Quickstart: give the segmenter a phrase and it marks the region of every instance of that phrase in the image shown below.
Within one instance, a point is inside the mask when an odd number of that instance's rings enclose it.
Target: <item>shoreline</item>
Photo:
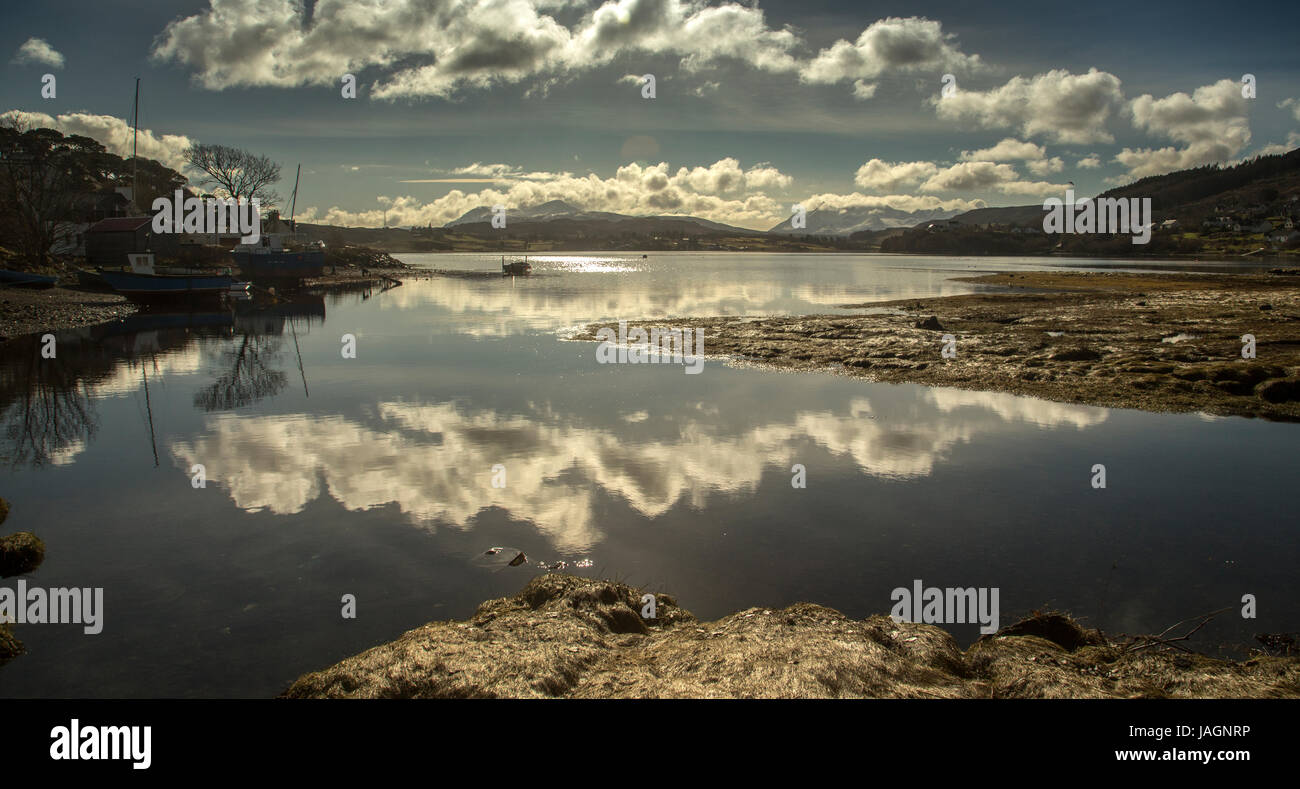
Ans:
[[[66,330],[101,324],[128,317],[139,311],[139,307],[125,297],[118,294],[56,286],[48,289],[0,288],[0,344],[28,334]]]
[[[644,591],[613,581],[554,573],[534,577],[516,596],[485,601],[468,621],[433,621],[385,643],[298,678],[279,698],[1230,698],[1300,698],[1300,657],[1255,656],[1243,661],[1210,658],[1149,636],[1116,642],[1058,612],[1037,612],[962,649],[937,625],[899,622],[880,614],[858,621],[824,606],[800,602],[782,609],[750,608],[708,623],[699,621],[669,596],[657,593],[655,617],[643,618]]]
[[[873,381],[1004,392],[1060,402],[1158,412],[1201,412],[1221,416],[1246,416],[1281,421],[1300,421],[1300,271],[1271,274],[1099,273],[1065,271],[1007,272],[953,278],[998,290],[964,295],[840,305],[841,309],[893,310],[879,314],[688,318],[628,322],[629,326],[704,330],[706,355],[731,357],[735,362],[783,370],[832,372]],[[594,342],[599,328],[617,328],[617,321],[587,324],[569,340]],[[1255,359],[1243,359],[1243,334],[1255,337]],[[943,358],[944,335],[952,335],[954,358]]]

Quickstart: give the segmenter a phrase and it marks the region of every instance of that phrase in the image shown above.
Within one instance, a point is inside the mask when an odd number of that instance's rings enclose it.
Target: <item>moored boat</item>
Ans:
[[[210,295],[215,296],[230,292],[235,282],[234,278],[224,275],[178,275],[144,274],[133,272],[104,270],[99,272],[100,276],[117,292],[130,298],[143,299]]]
[[[57,282],[57,277],[7,270],[0,270],[0,286],[42,288],[53,287]]]
[[[325,265],[325,254],[323,250],[293,250],[256,247],[247,248],[237,247],[232,253],[242,276],[255,280],[277,280],[300,279],[321,276]]]
[[[232,276],[224,274],[163,274],[155,273],[152,254],[133,254],[128,256],[131,262],[132,271],[117,271],[101,269],[96,273],[115,291],[137,301],[179,298],[217,297],[231,292],[236,282]]]
[[[502,260],[502,271],[503,275],[525,275],[530,273],[532,268],[526,257],[521,260],[514,260],[507,262],[503,255]]]

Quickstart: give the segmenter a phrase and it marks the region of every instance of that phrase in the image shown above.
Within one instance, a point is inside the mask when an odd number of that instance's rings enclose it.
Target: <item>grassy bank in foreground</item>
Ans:
[[[516,596],[486,601],[468,621],[433,622],[323,670],[303,675],[281,696],[289,698],[432,698],[551,697],[586,698],[731,697],[1078,698],[1169,697],[1197,698],[1300,697],[1300,658],[1263,656],[1240,662],[1212,659],[1143,637],[1114,642],[1058,613],[1034,615],[960,650],[950,635],[934,625],[898,623],[880,614],[858,622],[824,606],[802,603],[779,609],[751,608],[712,622],[699,622],[667,595],[657,595],[656,619],[641,618],[642,592],[617,582],[548,573],[535,578]]]

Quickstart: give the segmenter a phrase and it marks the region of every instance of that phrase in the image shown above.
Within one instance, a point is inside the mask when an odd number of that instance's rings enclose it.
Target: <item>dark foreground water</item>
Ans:
[[[1065,608],[1110,632],[1154,632],[1203,612],[1233,606],[1195,637],[1202,648],[1247,644],[1254,633],[1297,630],[1296,426],[1234,418],[1155,414],[1060,404],[1000,394],[867,383],[830,374],[787,374],[732,368],[712,359],[697,376],[673,364],[597,365],[592,344],[561,341],[565,329],[588,320],[694,315],[830,312],[841,303],[972,291],[948,277],[978,270],[1043,266],[1043,262],[880,256],[698,255],[556,257],[538,260],[533,278],[415,280],[389,291],[306,298],[272,309],[136,317],[122,323],[58,334],[57,359],[43,360],[35,338],[3,346],[0,493],[13,508],[0,533],[31,529],[47,542],[47,558],[28,586],[104,588],[104,632],[88,636],[76,625],[31,624],[14,627],[29,652],[0,669],[0,696],[268,696],[296,678],[432,619],[464,618],[484,599],[515,593],[544,563],[670,593],[703,619],[754,606],[816,601],[857,617],[889,611],[895,586],[998,587],[1003,624],[1038,606]],[[469,559],[498,544],[523,549],[531,562],[493,573]],[[495,258],[409,255],[408,261],[443,268],[492,269]],[[1238,612],[1243,594],[1258,598],[1259,619],[1243,620]],[[1107,489],[1093,490],[1091,467],[1106,465]],[[357,598],[357,618],[340,616],[345,593]],[[790,485],[794,464],[806,466],[807,488]],[[342,358],[342,335],[356,337],[356,359]],[[950,628],[964,644],[978,635],[973,625]],[[206,487],[192,486],[193,465],[205,466]],[[505,488],[492,486],[497,464],[505,467]]]

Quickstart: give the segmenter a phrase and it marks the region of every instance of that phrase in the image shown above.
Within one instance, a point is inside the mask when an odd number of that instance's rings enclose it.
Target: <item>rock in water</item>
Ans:
[[[944,327],[936,316],[931,316],[915,324],[915,328],[937,331],[943,331]]]
[[[44,542],[30,532],[19,532],[0,539],[0,578],[25,574],[37,568],[43,561],[45,553]]]

